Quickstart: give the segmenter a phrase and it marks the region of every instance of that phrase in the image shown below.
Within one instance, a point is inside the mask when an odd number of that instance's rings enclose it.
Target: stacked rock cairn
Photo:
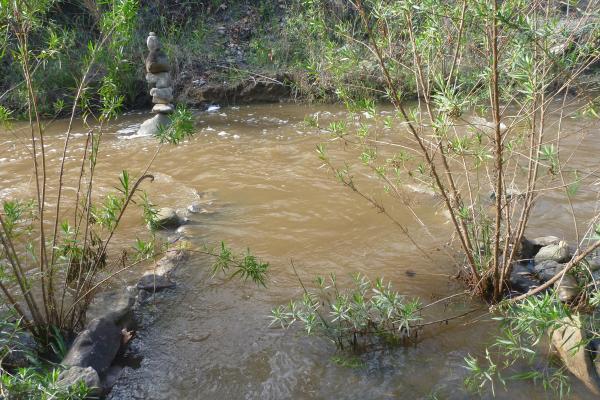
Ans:
[[[147,45],[149,52],[145,62],[146,72],[146,80],[151,86],[150,94],[154,105],[152,112],[157,115],[143,122],[138,132],[139,135],[154,135],[159,132],[159,127],[167,127],[170,123],[170,119],[168,115],[174,112],[173,97],[173,89],[170,74],[170,67],[168,58],[165,52],[162,50],[160,41],[154,32],[150,32],[147,41]]]

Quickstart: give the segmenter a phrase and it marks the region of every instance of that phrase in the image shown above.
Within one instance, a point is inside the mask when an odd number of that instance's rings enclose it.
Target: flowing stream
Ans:
[[[429,227],[434,239],[421,230],[407,209],[384,199],[387,209],[406,226],[432,259],[426,259],[386,217],[378,212],[363,199],[338,183],[332,173],[323,167],[315,151],[316,144],[330,141],[330,136],[304,124],[305,116],[318,114],[321,125],[345,116],[345,111],[338,106],[258,105],[197,112],[197,135],[178,146],[164,146],[149,170],[156,179],[143,185],[156,205],[183,208],[200,200],[207,213],[191,215],[184,232],[196,244],[217,244],[222,240],[237,250],[248,249],[271,264],[267,288],[259,288],[251,283],[211,277],[210,259],[195,256],[177,272],[177,288],[160,296],[147,308],[146,327],[134,341],[144,356],[140,366],[119,382],[112,395],[116,399],[451,399],[480,398],[465,391],[463,381],[466,376],[464,356],[481,354],[497,332],[497,325],[481,312],[449,324],[427,328],[416,346],[375,349],[361,357],[362,368],[351,368],[334,363],[335,346],[323,339],[304,336],[298,328],[285,331],[269,325],[270,309],[303,294],[289,262],[293,259],[301,279],[308,284],[317,275],[337,274],[341,286],[349,284],[351,273],[359,272],[373,279],[381,275],[404,295],[430,302],[462,290],[461,284],[451,278],[457,269],[442,249],[451,236],[451,227],[438,199],[426,192],[411,191],[411,205]],[[134,176],[142,172],[158,147],[155,138],[130,136],[146,115],[130,114],[111,125],[103,140],[96,181],[99,197],[115,189],[118,174],[125,168]],[[30,197],[33,186],[26,131],[17,125],[12,132],[0,133],[0,199]],[[558,235],[574,242],[573,225],[565,195],[553,192],[542,198],[532,217],[536,221],[528,235]],[[573,167],[595,168],[600,147],[599,129],[573,118],[567,120],[565,146],[574,152]],[[69,157],[65,193],[73,194],[86,132],[79,123]],[[56,169],[63,145],[66,121],[56,121],[48,128],[47,149],[49,167]],[[510,382],[510,394],[496,386],[496,397],[502,399],[551,399],[540,386]],[[148,236],[135,209],[126,219],[115,243],[128,248],[136,236]],[[597,188],[583,188],[574,205],[580,225],[595,212]],[[478,302],[460,298],[426,316],[430,319],[443,318],[482,306]],[[383,200],[385,196],[373,175],[361,174],[367,192]],[[134,282],[144,268],[123,273],[112,285]],[[574,399],[592,398],[576,381],[572,389]],[[357,163],[356,154],[346,153],[346,158]],[[394,130],[381,135],[391,137]],[[56,191],[51,182],[49,193]]]

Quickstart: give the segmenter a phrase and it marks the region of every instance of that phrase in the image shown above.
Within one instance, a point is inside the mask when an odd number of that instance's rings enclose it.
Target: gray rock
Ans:
[[[171,78],[169,72],[165,72],[161,73],[156,73],[158,74],[148,73],[146,75],[146,80],[152,85],[156,88],[168,88],[172,86]]]
[[[170,86],[166,88],[153,88],[149,91],[151,96],[156,96],[162,98],[172,98],[173,96],[173,90]]]
[[[552,260],[561,263],[569,261],[570,257],[570,250],[568,244],[561,240],[558,244],[554,244],[545,246],[540,249],[534,258],[536,264],[548,260]]]
[[[152,136],[156,135],[159,131],[160,127],[167,127],[171,124],[171,120],[168,116],[161,113],[143,122],[138,130],[137,135],[144,136]]]
[[[146,59],[146,71],[154,74],[164,72],[168,72],[170,69],[170,67],[167,55],[160,49],[155,51],[151,51]]]
[[[156,215],[155,220],[155,227],[159,229],[175,229],[180,226],[182,222],[174,209],[165,207],[159,209]]]
[[[173,100],[173,96],[165,98],[159,97],[157,96],[153,96],[152,99],[152,103],[155,104],[171,104]]]
[[[91,367],[100,374],[103,374],[110,366],[121,346],[121,329],[111,318],[97,318],[89,322],[84,331],[79,334],[62,362],[63,365],[74,367]]]
[[[537,264],[536,264],[534,268],[535,272],[540,278],[544,282],[550,280],[554,275],[563,269],[564,265],[552,260],[547,260]]]
[[[597,377],[600,377],[600,339],[596,338],[591,341],[589,347],[590,347],[591,355],[593,361],[594,367],[596,374]]]
[[[555,245],[559,244],[561,240],[558,237],[554,236],[546,236],[542,237],[538,237],[530,241],[533,243],[531,244],[542,247],[551,245]]]
[[[567,369],[588,387],[595,395],[600,395],[600,379],[593,364],[590,353],[581,343],[585,340],[585,334],[581,327],[583,326],[579,315],[575,314],[569,318],[565,318],[561,327],[552,332],[552,342]]]
[[[94,318],[104,317],[113,320],[118,325],[132,310],[135,302],[135,298],[137,294],[137,290],[135,286],[129,286],[125,288],[102,293],[102,296],[97,296],[97,298],[91,306],[87,315]]]
[[[598,270],[593,272],[592,273],[592,279],[597,283],[595,284],[600,285],[600,270]]]
[[[161,44],[158,38],[154,32],[150,32],[150,33],[147,39],[147,46],[150,51],[156,51],[160,49],[161,49]]]
[[[85,367],[73,366],[61,372],[58,377],[57,384],[60,387],[68,388],[76,384],[81,381],[84,382],[87,387],[91,389],[90,395],[94,397],[100,395],[101,389],[101,383],[98,372],[91,367]]]
[[[167,276],[159,274],[151,273],[147,273],[139,280],[137,284],[137,288],[141,290],[152,291],[158,292],[164,289],[171,288],[175,286],[175,282],[171,281]]]
[[[189,212],[194,214],[199,213],[201,212],[202,208],[201,204],[198,202],[193,202],[192,204],[187,207],[187,209]]]
[[[174,105],[172,104],[155,104],[152,110],[153,113],[166,114],[171,114],[174,110]]]
[[[586,259],[588,268],[593,272],[600,270],[600,256],[594,256],[596,257],[588,258]]]
[[[535,279],[532,275],[532,270],[526,265],[518,264],[513,267],[509,281],[512,289],[520,293],[525,293],[534,288],[539,286],[540,282]]]
[[[580,289],[576,279],[570,275],[565,275],[563,278],[555,283],[555,288],[557,291],[559,299],[563,302],[571,302],[576,298],[580,291]]]
[[[30,356],[36,356],[38,349],[37,343],[32,334],[27,331],[16,331],[9,327],[7,327],[0,331],[0,343],[8,343],[8,351],[2,362],[5,367],[16,368],[24,368],[30,366]]]

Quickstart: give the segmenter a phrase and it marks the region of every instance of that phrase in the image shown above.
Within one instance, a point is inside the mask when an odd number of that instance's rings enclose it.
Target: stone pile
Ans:
[[[152,112],[156,114],[154,117],[144,121],[138,131],[138,135],[153,135],[157,133],[160,126],[167,127],[170,123],[169,114],[173,113],[174,109],[173,100],[173,90],[170,72],[170,67],[168,58],[166,54],[162,49],[161,43],[154,32],[150,32],[146,42],[149,52],[145,62],[146,74],[146,80],[151,86],[150,94],[154,105]]]

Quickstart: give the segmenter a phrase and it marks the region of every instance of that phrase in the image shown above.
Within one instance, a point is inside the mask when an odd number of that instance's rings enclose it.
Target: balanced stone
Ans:
[[[172,102],[173,98],[172,96],[168,98],[164,98],[156,96],[153,96],[152,101],[155,104],[169,104]]]
[[[169,126],[171,122],[169,117],[165,114],[170,114],[174,111],[173,98],[173,90],[171,82],[169,59],[166,54],[161,48],[162,47],[160,41],[154,32],[150,32],[146,42],[149,53],[145,61],[146,73],[146,79],[153,87],[149,93],[153,98],[154,105],[152,112],[158,114],[142,123],[138,131],[138,135],[143,136],[148,136],[155,135],[160,132],[161,128],[165,128]]]
[[[167,55],[160,49],[155,51],[151,51],[146,59],[146,66],[147,72],[154,73],[168,72],[170,69],[169,63]]]
[[[167,87],[169,88],[154,88],[150,90],[150,95],[159,97],[163,98],[172,97],[173,95],[173,91],[171,87]]]
[[[146,78],[147,82],[154,86],[156,88],[171,88],[171,78],[169,72],[163,72],[161,73],[147,73]]]
[[[162,114],[169,114],[173,112],[174,108],[173,104],[155,104],[155,105],[152,110],[152,112]]]
[[[150,32],[146,42],[148,48],[151,52],[154,51],[161,49],[161,45],[159,40],[155,33],[154,32]]]

